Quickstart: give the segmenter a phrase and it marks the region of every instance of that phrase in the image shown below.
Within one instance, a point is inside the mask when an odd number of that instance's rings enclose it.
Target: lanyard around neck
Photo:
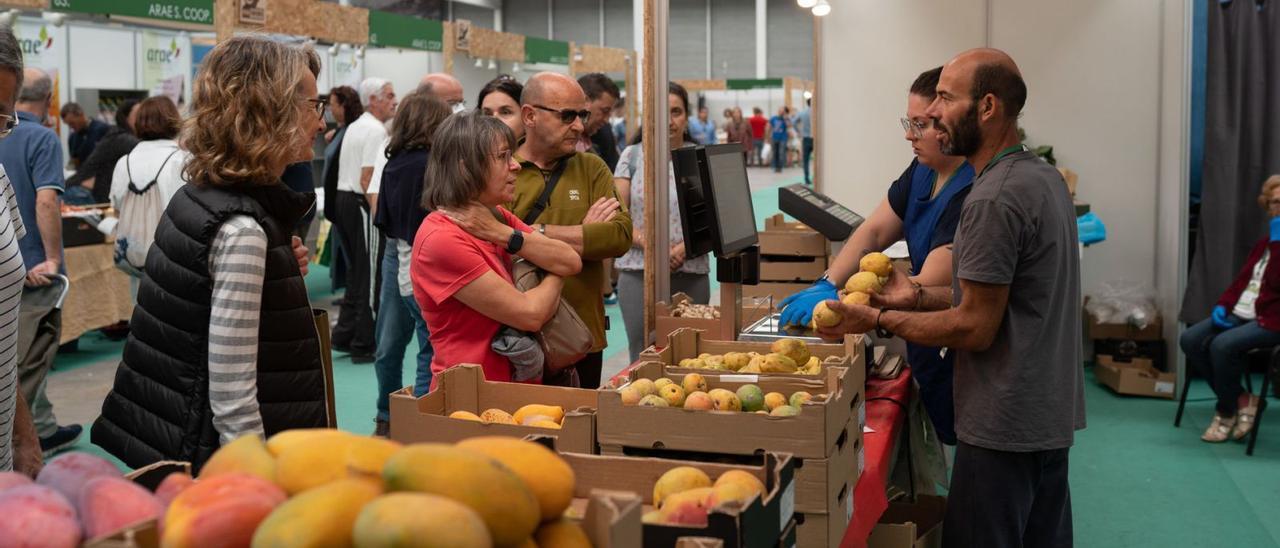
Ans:
[[[983,169],[983,173],[1005,157],[1015,153],[1025,151],[1026,147],[1022,144],[1018,144],[1004,149],[997,153],[988,163]]]

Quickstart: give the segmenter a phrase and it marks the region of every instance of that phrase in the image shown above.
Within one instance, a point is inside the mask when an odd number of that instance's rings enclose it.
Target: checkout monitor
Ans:
[[[745,162],[741,147],[736,144],[711,145],[705,148],[709,184],[703,183],[710,191],[716,218],[717,233],[716,252],[719,257],[732,256],[758,243],[758,235]]]

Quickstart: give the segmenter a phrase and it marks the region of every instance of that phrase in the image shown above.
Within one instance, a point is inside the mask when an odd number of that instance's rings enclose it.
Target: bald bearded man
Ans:
[[[601,288],[605,281],[604,260],[619,257],[628,251],[632,243],[632,221],[615,190],[611,171],[599,156],[576,151],[576,145],[584,133],[589,115],[587,97],[577,81],[565,75],[545,72],[533,76],[525,85],[521,98],[521,119],[527,135],[515,154],[522,167],[516,182],[516,199],[508,209],[547,236],[569,243],[582,257],[583,266],[579,275],[564,280],[563,296],[576,311],[591,331],[595,341],[590,354],[575,366],[582,388],[599,387],[606,326]],[[547,384],[572,384],[570,377],[543,377]]]

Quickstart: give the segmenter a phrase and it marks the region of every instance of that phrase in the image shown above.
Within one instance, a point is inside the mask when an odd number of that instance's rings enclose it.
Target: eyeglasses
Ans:
[[[492,153],[492,158],[497,161],[501,161],[505,165],[509,165],[512,159],[513,151],[509,149],[505,149],[493,154]]]
[[[19,120],[16,116],[0,114],[0,140],[10,135],[19,124]]]
[[[314,109],[318,116],[322,118],[324,117],[324,114],[328,106],[328,101],[320,99],[311,99],[309,98],[304,100],[312,104]]]
[[[565,124],[572,124],[575,119],[581,119],[582,123],[585,124],[590,115],[590,111],[586,110],[554,109],[539,105],[534,104],[533,107],[542,110],[558,114],[561,122]]]
[[[910,132],[916,139],[923,139],[923,131],[931,127],[931,122],[922,122],[913,120],[909,118],[899,118],[904,131]]]

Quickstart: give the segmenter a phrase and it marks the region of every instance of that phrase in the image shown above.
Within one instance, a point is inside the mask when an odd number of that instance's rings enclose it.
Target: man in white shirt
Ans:
[[[373,361],[375,346],[372,304],[374,287],[372,283],[379,237],[373,226],[369,202],[366,197],[387,135],[385,123],[393,117],[397,104],[395,93],[391,84],[382,78],[369,78],[361,82],[358,91],[366,112],[348,126],[341,146],[335,202],[337,219],[334,225],[347,259],[347,287],[336,326],[332,335],[333,350],[350,353],[354,363],[369,363]]]

